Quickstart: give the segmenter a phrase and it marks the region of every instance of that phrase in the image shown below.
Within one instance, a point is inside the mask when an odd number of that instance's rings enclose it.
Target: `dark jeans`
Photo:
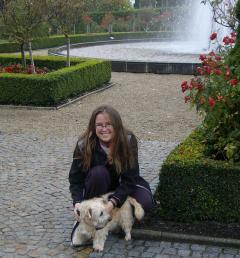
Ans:
[[[105,166],[95,166],[89,171],[85,181],[85,199],[89,199],[103,194],[107,193],[111,183],[109,172]],[[145,211],[146,212],[150,210],[153,206],[153,197],[151,193],[147,189],[136,186],[136,189],[134,193],[130,195],[132,197],[136,199],[142,206]]]

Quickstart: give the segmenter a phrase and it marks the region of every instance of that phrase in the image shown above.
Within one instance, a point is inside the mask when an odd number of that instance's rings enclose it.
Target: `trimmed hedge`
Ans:
[[[109,81],[111,77],[111,64],[107,61],[91,59],[80,59],[76,58],[71,60],[73,65],[70,67],[64,67],[65,62],[65,58],[61,57],[34,57],[35,63],[38,67],[46,66],[52,69],[57,69],[59,70],[42,75],[30,75],[24,74],[4,73],[0,74],[0,104],[32,105],[45,106],[53,106],[70,97],[72,97],[96,88]],[[20,57],[16,56],[12,56],[0,55],[0,63],[9,63],[16,62],[20,63]]]
[[[240,179],[240,164],[233,164],[222,161],[217,161],[204,157],[204,148],[203,137],[199,132],[195,131],[182,143],[172,151],[163,164],[159,177],[160,181],[155,194],[155,198],[160,202],[159,216],[164,218],[179,221],[213,220],[226,223],[235,221],[240,222],[240,189],[239,185]]]
[[[123,39],[128,39],[155,38],[168,38],[174,35],[170,32],[120,32],[118,33],[113,33],[113,37],[114,36],[116,40]],[[66,43],[66,38],[62,35],[57,35],[59,36],[43,37],[45,38],[34,39],[32,43],[32,47],[33,49],[37,49],[50,48],[65,45]],[[70,35],[71,44],[78,43],[90,42],[101,41],[105,41],[109,40],[109,34],[107,33],[99,33],[97,34],[86,34]],[[20,52],[20,48],[18,44],[14,43],[0,43],[0,53]]]

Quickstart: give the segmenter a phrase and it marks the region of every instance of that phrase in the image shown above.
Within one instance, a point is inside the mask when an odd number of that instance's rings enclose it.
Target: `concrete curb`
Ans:
[[[90,92],[84,93],[78,97],[71,99],[70,99],[65,103],[60,105],[49,107],[30,106],[12,105],[0,105],[0,108],[7,109],[19,109],[36,110],[58,110],[69,105],[81,100],[86,97],[91,95],[105,90],[117,84],[115,83],[109,83],[100,88],[92,91]]]
[[[163,240],[180,242],[184,242],[200,244],[204,244],[220,246],[236,247],[240,247],[240,239],[222,238],[215,237],[211,237],[196,235],[181,234],[177,233],[165,232],[151,230],[137,229],[133,229],[132,232],[132,237],[137,239],[152,240],[160,241]]]

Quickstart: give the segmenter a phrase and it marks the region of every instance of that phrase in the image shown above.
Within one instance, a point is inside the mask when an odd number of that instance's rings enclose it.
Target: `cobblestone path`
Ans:
[[[23,257],[55,257],[59,258],[84,257],[158,257],[166,258],[189,257],[240,258],[239,250],[235,249],[207,246],[203,245],[183,244],[171,242],[158,242],[143,240],[133,240],[127,243],[117,236],[110,236],[107,241],[105,253],[93,253],[91,248],[77,249],[70,248],[70,235],[73,223],[73,215],[71,201],[68,186],[68,172],[71,164],[73,148],[76,142],[76,130],[71,130],[68,120],[78,125],[86,121],[87,114],[79,114],[77,110],[83,103],[76,103],[71,107],[58,111],[5,110],[0,108],[0,257],[8,258]],[[153,190],[154,190],[158,181],[158,172],[163,160],[179,141],[175,139],[166,141],[160,137],[156,140],[157,131],[155,131],[152,139],[141,137],[139,144],[139,158],[142,175],[149,181]],[[85,101],[87,113],[102,96],[106,97],[115,89],[111,89],[98,95],[90,97]],[[149,75],[146,78],[157,78]],[[75,119],[82,115],[83,119]],[[147,126],[151,128],[150,121]],[[134,109],[129,106],[130,111]],[[191,125],[195,124],[189,120]],[[140,116],[143,122],[144,117]],[[118,100],[113,98],[113,102]]]

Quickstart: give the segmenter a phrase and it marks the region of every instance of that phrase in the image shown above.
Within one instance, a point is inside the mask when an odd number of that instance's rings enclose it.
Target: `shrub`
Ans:
[[[79,59],[75,58],[72,63],[76,64],[70,67],[65,67],[64,58],[58,57],[35,57],[35,62],[37,66],[42,66],[39,64],[43,64],[49,68],[58,67],[58,70],[47,74],[39,75],[31,74],[33,75],[6,73],[1,74],[0,79],[0,103],[3,104],[31,105],[48,106],[53,106],[70,97],[78,95],[85,92],[96,88],[109,81],[111,76],[111,67],[110,63],[111,62],[91,59]],[[20,61],[20,57],[9,57],[0,55],[0,63],[6,63]]]
[[[163,164],[159,177],[159,184],[155,194],[155,198],[160,201],[159,217],[167,219],[182,221],[209,220],[213,220],[226,223],[235,221],[240,222],[240,190],[239,186],[240,178],[240,163],[232,164],[228,162],[214,160],[207,158],[204,154],[204,137],[199,131],[195,131],[182,143],[173,150]]]
[[[125,39],[158,38],[168,38],[173,36],[173,33],[169,32],[121,32],[117,33],[113,33],[114,38],[117,39]],[[37,49],[50,48],[64,45],[66,44],[66,40],[64,36],[62,35],[58,35],[60,36],[52,36],[43,38],[35,39],[34,39],[32,43],[32,47],[33,49]],[[93,34],[88,34],[70,35],[71,43],[71,44],[78,43],[90,42],[101,41],[105,41],[109,40],[109,34],[107,33],[91,33]],[[18,44],[14,43],[4,43],[0,44],[0,53],[7,53],[20,51],[19,46]],[[99,26],[99,30],[101,31],[103,29]],[[95,26],[94,24],[91,25]]]
[[[220,47],[219,54],[212,52],[207,55],[201,55],[200,58],[202,61],[202,66],[197,68],[198,73],[200,76],[192,79],[189,83],[185,81],[182,84],[182,90],[185,94],[185,102],[190,102],[192,106],[196,106],[197,110],[203,114],[204,118],[202,129],[205,136],[205,141],[206,145],[205,151],[207,155],[217,159],[226,159],[235,162],[240,161],[240,115],[239,111],[240,91],[240,66],[229,65],[226,58],[234,45],[236,36],[234,32],[230,35],[223,38],[224,46]],[[211,36],[211,40],[216,40],[218,35],[214,32]]]

